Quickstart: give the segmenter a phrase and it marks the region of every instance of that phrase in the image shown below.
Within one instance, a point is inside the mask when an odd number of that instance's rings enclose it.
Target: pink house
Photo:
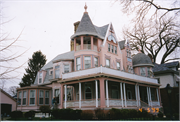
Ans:
[[[0,98],[1,110],[1,114],[4,114],[4,116],[7,115],[9,115],[11,111],[15,111],[16,109],[16,100],[11,96],[3,90],[1,88],[0,90],[0,94],[1,100]]]
[[[58,104],[58,108],[69,108],[86,110],[89,109],[103,108],[107,109],[114,108],[129,108],[138,109],[141,107],[149,107],[149,106],[157,108],[161,107],[160,102],[160,98],[159,85],[157,81],[150,73],[153,66],[149,57],[142,54],[138,54],[132,58],[131,53],[130,46],[128,41],[118,41],[112,23],[110,23],[101,27],[95,26],[90,19],[88,12],[84,11],[81,21],[74,23],[75,33],[71,37],[71,51],[57,56],[45,65],[37,74],[35,82],[29,87],[17,88],[19,101],[18,110],[26,111],[29,110],[38,110],[39,106],[44,105],[52,105],[51,101],[53,97],[56,97]],[[143,55],[142,57],[138,55]]]

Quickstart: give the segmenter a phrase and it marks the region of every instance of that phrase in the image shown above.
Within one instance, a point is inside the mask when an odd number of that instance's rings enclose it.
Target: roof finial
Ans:
[[[87,13],[87,6],[85,2],[84,10],[85,8],[85,13]]]

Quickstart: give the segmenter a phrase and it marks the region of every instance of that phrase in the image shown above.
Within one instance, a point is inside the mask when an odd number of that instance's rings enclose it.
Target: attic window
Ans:
[[[50,70],[49,73],[49,75],[52,75],[53,74],[53,70]]]
[[[39,75],[39,83],[42,83],[42,72],[40,72]]]

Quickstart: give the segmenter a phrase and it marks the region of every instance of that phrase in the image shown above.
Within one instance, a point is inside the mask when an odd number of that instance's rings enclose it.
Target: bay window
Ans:
[[[110,60],[108,59],[106,59],[106,67],[110,67]]]
[[[147,67],[148,78],[149,77],[151,77],[151,72],[150,67]]]
[[[26,105],[26,101],[27,93],[26,91],[23,91],[23,105]]]
[[[81,68],[81,64],[80,57],[79,57],[77,58],[76,59],[76,70],[80,70]]]
[[[69,64],[65,65],[64,66],[64,73],[68,73],[69,71]]]
[[[59,78],[60,76],[60,66],[55,66],[55,78]]]
[[[94,59],[94,63],[95,67],[98,67],[98,58],[96,56]]]
[[[49,104],[49,91],[45,91],[45,104]]]
[[[35,90],[30,90],[30,105],[35,105]]]
[[[86,69],[91,68],[91,57],[90,56],[86,56],[85,58],[84,56],[85,68]]]
[[[43,104],[43,100],[44,92],[43,90],[40,90],[39,95],[39,104]]]

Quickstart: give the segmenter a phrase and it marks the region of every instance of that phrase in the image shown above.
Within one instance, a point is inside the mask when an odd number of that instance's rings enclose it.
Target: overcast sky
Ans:
[[[70,51],[70,38],[74,32],[74,28],[73,23],[80,21],[83,15],[84,11],[85,1],[87,5],[87,11],[93,23],[97,26],[102,26],[108,24],[112,22],[117,37],[119,41],[123,39],[122,32],[122,27],[129,24],[130,16],[127,16],[121,12],[121,8],[119,3],[117,2],[114,3],[114,0],[98,0],[100,1],[92,0],[81,0],[77,1],[73,0],[72,1],[68,0],[48,0],[2,0],[1,5],[1,22],[8,22],[1,27],[1,33],[9,33],[8,39],[13,39],[17,38],[22,30],[22,33],[17,43],[18,47],[13,48],[10,53],[14,53],[19,54],[25,51],[28,51],[16,61],[13,62],[9,65],[13,66],[17,66],[25,63],[25,65],[17,71],[18,77],[15,79],[9,80],[5,85],[7,88],[11,86],[17,86],[21,80],[25,72],[24,68],[26,68],[28,59],[31,58],[33,53],[39,50],[41,50],[44,55],[46,55],[47,61],[48,62],[58,55],[66,52]]]

